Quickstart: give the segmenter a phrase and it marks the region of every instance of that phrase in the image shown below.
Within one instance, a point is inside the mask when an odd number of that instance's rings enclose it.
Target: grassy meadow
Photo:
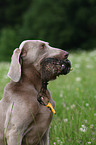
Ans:
[[[73,71],[69,73],[69,74],[65,76],[61,76],[55,80],[49,83],[48,89],[49,88],[50,89],[52,96],[56,103],[56,115],[54,115],[50,130],[50,136],[49,141],[50,139],[50,145],[89,145],[87,144],[95,145],[96,143],[96,50],[94,50],[89,52],[83,51],[79,51],[75,53],[70,54],[69,59],[70,59],[72,63]],[[4,86],[8,83],[9,79],[7,76],[8,71],[10,63],[0,63],[0,99],[2,99]]]

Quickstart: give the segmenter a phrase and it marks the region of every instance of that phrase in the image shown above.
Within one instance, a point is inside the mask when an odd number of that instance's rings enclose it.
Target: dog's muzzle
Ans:
[[[55,58],[48,58],[44,59],[41,63],[41,72],[42,70],[41,76],[43,81],[48,81],[52,80],[56,78],[56,76],[63,75],[65,75],[69,73],[71,69],[71,62],[67,59],[63,60],[59,60]]]

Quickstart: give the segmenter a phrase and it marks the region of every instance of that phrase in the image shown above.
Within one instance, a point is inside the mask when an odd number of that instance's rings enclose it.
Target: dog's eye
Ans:
[[[42,43],[40,47],[41,49],[45,49],[46,48],[45,43]]]

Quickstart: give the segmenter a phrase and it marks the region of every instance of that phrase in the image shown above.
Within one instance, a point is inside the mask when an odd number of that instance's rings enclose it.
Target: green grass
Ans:
[[[69,74],[65,76],[61,76],[54,81],[49,83],[48,89],[49,88],[50,89],[52,96],[56,103],[56,115],[54,115],[50,130],[50,145],[86,145],[90,144],[95,145],[96,143],[96,50],[88,52],[84,51],[79,51],[81,52],[73,53],[69,56],[69,58],[72,62],[73,71],[69,73]],[[9,66],[9,63],[0,63],[0,97],[4,96],[3,95],[3,90],[5,85],[10,80],[6,77],[7,75],[8,70]]]

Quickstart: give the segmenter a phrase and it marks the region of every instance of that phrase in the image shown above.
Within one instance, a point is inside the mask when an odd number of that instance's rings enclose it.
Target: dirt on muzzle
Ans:
[[[42,81],[47,81],[47,82],[56,78],[56,76],[63,75],[65,75],[69,73],[71,68],[71,62],[67,59],[63,60],[59,60],[55,58],[48,58],[44,59],[41,63],[41,75]]]

